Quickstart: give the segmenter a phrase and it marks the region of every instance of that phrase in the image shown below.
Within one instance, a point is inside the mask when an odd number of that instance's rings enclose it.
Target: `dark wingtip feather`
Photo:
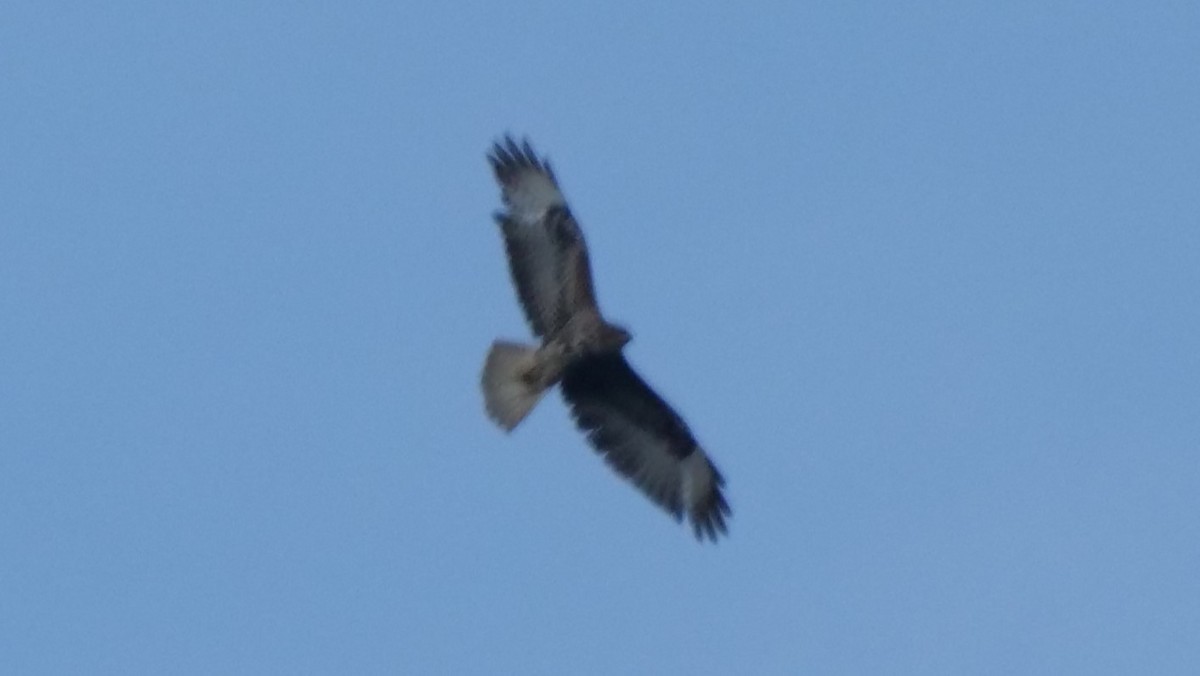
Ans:
[[[696,539],[702,541],[706,539],[715,543],[721,536],[728,536],[726,517],[731,516],[731,510],[724,496],[719,488],[715,488],[707,501],[695,509],[691,515],[693,529]],[[723,484],[723,481],[718,481],[718,486]]]
[[[498,181],[503,184],[508,184],[523,170],[534,170],[545,174],[553,179],[554,175],[550,168],[548,161],[538,156],[527,136],[519,142],[510,134],[506,133],[502,139],[494,142],[487,158]]]

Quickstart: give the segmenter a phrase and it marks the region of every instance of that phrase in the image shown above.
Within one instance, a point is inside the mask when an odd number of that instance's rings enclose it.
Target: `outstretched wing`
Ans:
[[[519,145],[509,136],[494,145],[488,158],[501,189],[505,210],[494,214],[503,234],[512,278],[527,320],[536,335],[544,337],[560,329],[577,310],[596,306],[586,245],[582,233],[561,192],[549,163],[537,157],[528,140]]]
[[[715,540],[727,530],[725,518],[732,513],[721,491],[725,481],[677,413],[642,380],[620,353],[605,353],[578,360],[568,368],[561,383],[562,390],[579,428],[587,433],[589,441],[616,471],[633,482],[653,501],[679,520],[687,516],[697,538]]]

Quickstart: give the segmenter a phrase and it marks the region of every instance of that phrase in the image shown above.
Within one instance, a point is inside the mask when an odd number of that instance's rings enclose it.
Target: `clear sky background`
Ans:
[[[691,4],[603,3],[85,3],[7,2],[0,14],[0,652],[5,673],[1200,674],[1200,4],[1023,2]],[[528,135],[551,158],[589,238],[600,303],[636,334],[628,358],[683,414],[726,475],[734,513],[728,540],[703,546],[607,469],[574,430],[556,394],[510,437],[484,418],[477,381],[484,352],[494,337],[527,337],[490,214],[499,202],[483,153],[505,131]]]

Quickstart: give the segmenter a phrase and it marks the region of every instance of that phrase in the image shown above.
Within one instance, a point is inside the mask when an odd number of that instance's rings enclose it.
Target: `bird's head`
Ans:
[[[601,341],[606,349],[613,351],[617,351],[621,349],[632,340],[632,335],[625,327],[614,324],[606,324],[603,333]]]

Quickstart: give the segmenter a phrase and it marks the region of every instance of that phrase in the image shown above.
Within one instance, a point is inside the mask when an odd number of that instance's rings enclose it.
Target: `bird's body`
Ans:
[[[496,214],[505,242],[512,278],[529,324],[542,343],[537,346],[497,340],[486,358],[482,379],[486,411],[504,430],[511,431],[525,418],[547,390],[558,383],[578,425],[615,470],[638,485],[646,495],[677,518],[687,515],[698,538],[714,539],[726,530],[725,517],[731,512],[720,490],[724,481],[679,415],[640,378],[620,353],[632,337],[626,329],[605,319],[596,303],[585,241],[548,163],[538,158],[527,141],[521,146],[510,138],[495,145],[489,158],[507,210]]]

